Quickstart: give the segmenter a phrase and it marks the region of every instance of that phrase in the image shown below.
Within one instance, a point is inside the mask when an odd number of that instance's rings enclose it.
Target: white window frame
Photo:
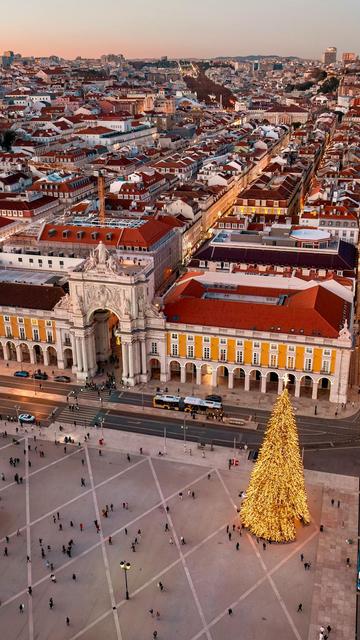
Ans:
[[[209,360],[211,359],[211,355],[210,346],[204,346],[203,349],[203,359],[205,360]]]

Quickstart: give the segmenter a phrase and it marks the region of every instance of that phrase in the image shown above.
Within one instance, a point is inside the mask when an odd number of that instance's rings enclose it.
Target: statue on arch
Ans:
[[[105,265],[107,260],[108,254],[109,253],[102,241],[100,241],[95,251],[96,251],[97,257],[97,263],[100,265]]]

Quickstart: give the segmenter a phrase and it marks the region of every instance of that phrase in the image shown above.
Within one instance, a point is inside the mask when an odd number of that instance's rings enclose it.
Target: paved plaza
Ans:
[[[157,439],[116,433],[110,435],[100,456],[96,446],[59,445],[49,440],[36,440],[28,432],[17,446],[10,437],[0,439],[0,471],[6,475],[0,486],[0,634],[1,640],[151,640],[156,629],[159,640],[222,640],[228,637],[244,640],[317,640],[321,612],[321,622],[332,625],[331,637],[335,640],[351,640],[355,634],[342,635],[341,602],[336,612],[326,586],[328,563],[334,553],[333,587],[339,573],[344,588],[340,599],[350,603],[346,614],[350,628],[354,597],[348,598],[346,589],[355,581],[356,567],[345,568],[344,541],[349,526],[356,528],[357,506],[354,479],[330,476],[311,471],[307,483],[312,521],[308,527],[299,527],[296,543],[264,546],[245,531],[239,536],[238,522],[239,491],[246,488],[252,466],[243,457],[236,468],[228,471],[224,452],[207,452],[205,459],[197,450],[191,455],[182,453],[182,443],[168,442],[168,457],[156,455]],[[122,559],[131,563],[128,578],[130,600],[125,599],[124,576],[119,564]],[[72,538],[73,542],[71,558],[61,550]],[[340,508],[331,506],[330,495],[342,501]],[[15,470],[9,463],[10,456],[21,460]],[[309,571],[304,570],[300,554],[312,565]],[[356,550],[354,544],[348,554],[356,565]],[[51,568],[46,564],[53,563],[56,583],[50,580]],[[15,472],[24,478],[21,485],[13,481]],[[326,536],[328,523],[333,527],[333,536]],[[319,523],[325,523],[325,534],[319,533]],[[55,607],[50,611],[48,600],[53,597]],[[165,585],[162,593],[156,584],[160,581]],[[139,443],[143,445],[144,455],[139,455]],[[33,589],[31,597],[26,591],[29,584]],[[130,547],[136,537],[135,553]],[[26,607],[23,613],[18,610],[21,603]],[[226,531],[227,524],[230,528],[231,541]],[[108,505],[108,518],[102,515]],[[296,612],[300,602],[303,613]],[[115,438],[122,447],[115,448]],[[42,558],[40,540],[45,554]]]

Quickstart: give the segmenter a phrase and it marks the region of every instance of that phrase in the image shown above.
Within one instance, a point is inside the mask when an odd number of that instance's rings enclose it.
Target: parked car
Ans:
[[[38,371],[34,373],[33,376],[34,379],[43,380],[47,380],[48,378],[48,374],[45,372]]]
[[[209,394],[211,395],[207,395],[205,399],[211,401],[215,402],[222,403],[222,396],[215,394]]]
[[[20,371],[21,370],[14,372],[14,376],[17,377],[28,378],[30,374],[28,373],[30,372],[22,370]]]
[[[58,382],[62,382],[67,383],[71,382],[71,378],[69,376],[63,375],[59,375],[54,377],[54,381]]]
[[[36,420],[35,416],[34,416],[31,414],[19,414],[18,419],[20,424],[22,423],[33,424]]]

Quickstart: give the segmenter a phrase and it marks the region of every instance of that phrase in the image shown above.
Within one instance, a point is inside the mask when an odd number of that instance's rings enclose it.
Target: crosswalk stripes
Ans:
[[[73,423],[75,420],[77,424],[85,424],[92,425],[96,420],[97,415],[100,411],[100,408],[83,406],[79,406],[78,410],[71,411],[67,405],[56,417],[57,421],[67,423]]]

